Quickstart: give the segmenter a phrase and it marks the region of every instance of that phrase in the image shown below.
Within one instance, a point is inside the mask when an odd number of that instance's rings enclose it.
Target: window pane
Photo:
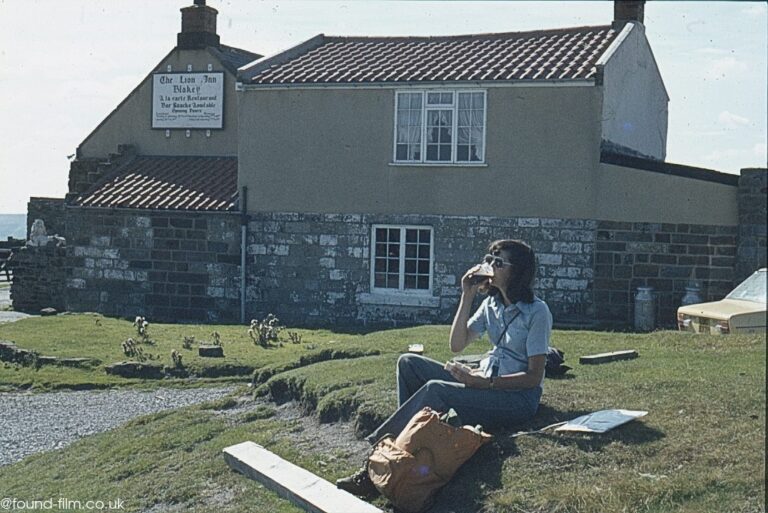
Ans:
[[[408,273],[416,273],[417,269],[417,261],[413,259],[406,259],[405,262],[405,272]],[[419,262],[419,267],[421,264],[421,262]]]
[[[390,274],[388,275],[387,276],[386,287],[389,288],[399,288],[399,280],[397,275],[396,274],[394,275]]]
[[[470,141],[471,130],[467,127],[463,127],[459,126],[458,131],[458,138],[457,140],[458,144],[468,144]]]
[[[482,93],[459,93],[458,128],[458,143],[456,160],[461,162],[474,161],[482,161],[484,150],[484,130],[485,126],[484,115],[484,110],[485,95]]]
[[[399,259],[397,258],[391,258],[387,259],[387,271],[391,273],[393,272],[398,274],[399,270]]]
[[[419,242],[429,244],[431,241],[430,232],[429,230],[425,230],[421,229],[423,230],[419,230]]]
[[[443,92],[439,93],[433,92],[427,93],[427,105],[453,105],[453,92]]]
[[[439,148],[438,159],[436,160],[443,161],[450,161],[451,159],[451,146],[449,145],[440,145]]]
[[[427,276],[418,276],[417,279],[417,288],[420,289],[428,290],[429,288],[429,277]]]
[[[374,270],[376,273],[385,272],[386,270],[386,262],[384,259],[376,258],[375,261],[374,266]]]
[[[375,273],[374,280],[374,286],[377,287],[381,287],[381,288],[385,287],[386,281],[386,275],[382,273]]]
[[[418,246],[418,257],[422,259],[429,259],[429,245],[425,244],[423,244]]]
[[[417,248],[415,244],[407,244],[405,250],[405,257],[408,258],[413,258],[417,257]]]
[[[429,273],[429,260],[419,260],[418,265],[418,273],[428,275]]]
[[[406,161],[419,160],[420,157],[418,149],[421,145],[422,122],[421,93],[397,93],[398,104],[395,124],[396,128],[396,149],[395,156],[396,160],[402,160]]]
[[[413,289],[417,288],[417,277],[414,275],[406,275],[404,281],[404,288],[407,289]]]
[[[400,230],[398,229],[389,229],[388,232],[389,230],[388,238],[389,242],[399,242],[400,240]]]
[[[436,145],[428,145],[427,148],[427,160],[437,160],[438,153],[438,149]]]
[[[406,242],[416,242],[418,234],[417,230],[407,229],[406,232]]]

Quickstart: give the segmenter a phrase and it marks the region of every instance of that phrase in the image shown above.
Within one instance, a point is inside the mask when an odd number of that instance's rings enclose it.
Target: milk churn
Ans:
[[[653,330],[655,326],[655,311],[653,287],[638,287],[635,299],[635,306],[634,327],[636,331],[648,332]]]
[[[685,289],[686,292],[682,298],[681,303],[682,306],[693,304],[701,303],[702,299],[700,295],[700,288],[694,284],[690,286],[686,286]]]

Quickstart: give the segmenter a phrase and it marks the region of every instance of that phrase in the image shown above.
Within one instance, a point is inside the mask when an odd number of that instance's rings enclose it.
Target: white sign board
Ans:
[[[175,128],[194,129],[223,129],[224,73],[166,73],[153,75],[152,128],[165,129]]]

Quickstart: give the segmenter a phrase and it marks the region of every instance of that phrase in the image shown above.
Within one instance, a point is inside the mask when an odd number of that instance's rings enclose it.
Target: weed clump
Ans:
[[[275,315],[270,313],[263,320],[259,321],[255,319],[251,319],[250,327],[248,331],[248,335],[256,345],[263,347],[269,347],[272,342],[278,342],[280,332],[286,327],[279,324],[279,320]]]

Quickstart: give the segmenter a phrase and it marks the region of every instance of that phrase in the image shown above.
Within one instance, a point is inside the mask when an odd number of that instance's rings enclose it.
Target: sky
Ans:
[[[68,159],[87,135],[147,76],[156,64],[174,47],[181,22],[180,8],[192,4],[192,0],[0,0],[0,213],[24,213],[29,196],[62,197],[67,193]],[[766,167],[766,153],[768,12],[765,2],[647,1],[645,8],[645,30],[670,98],[666,161],[734,173],[745,167]],[[218,10],[218,30],[222,43],[268,56],[303,42],[316,34],[374,36],[439,35],[518,31],[609,24],[613,17],[613,1],[545,1],[329,1],[208,0],[208,4]]]

